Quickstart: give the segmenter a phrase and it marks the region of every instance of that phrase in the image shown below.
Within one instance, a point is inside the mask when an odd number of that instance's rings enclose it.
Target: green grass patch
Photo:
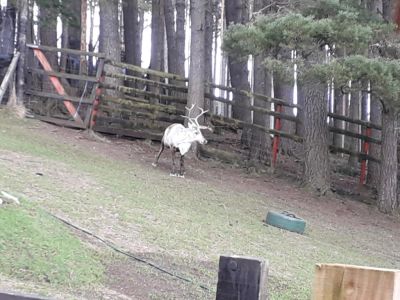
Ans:
[[[91,250],[84,245],[78,238],[73,236],[66,227],[40,209],[25,201],[21,206],[6,206],[0,207],[0,272],[11,277],[26,280],[70,287],[77,286],[84,286],[101,282],[104,270],[100,258]]]

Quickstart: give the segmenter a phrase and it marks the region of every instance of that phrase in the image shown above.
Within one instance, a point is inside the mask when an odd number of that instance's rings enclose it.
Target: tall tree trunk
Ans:
[[[85,52],[86,50],[87,52],[87,13],[88,5],[87,0],[81,0],[81,33],[80,50]],[[80,59],[80,67],[79,74],[87,75],[88,73],[88,64],[86,58],[86,56],[81,56]]]
[[[185,9],[186,7],[185,0],[176,0],[176,38],[177,60],[177,65],[176,74],[185,77],[185,62],[186,58],[185,53]]]
[[[68,24],[68,44],[69,48],[74,49],[80,50],[81,38],[81,1],[83,0],[62,0],[64,1],[68,1],[66,2],[67,4],[68,12],[70,16]]]
[[[270,154],[271,138],[269,134],[255,128],[252,128],[251,135],[249,157],[250,164],[255,167],[259,165],[259,162],[265,162],[270,160],[268,158]],[[253,68],[254,76],[254,92],[257,93],[271,96],[271,74],[265,67],[263,63],[265,56],[263,55],[258,55],[254,57],[254,64]],[[253,123],[259,125],[269,128],[270,126],[270,118],[269,116],[259,112],[254,112],[253,117]],[[271,0],[254,0],[254,12],[258,12],[265,7],[270,4]],[[271,105],[268,103],[255,97],[254,102],[255,106],[263,107],[269,109]],[[263,14],[267,13],[265,10]]]
[[[360,119],[360,93],[359,91],[355,91],[351,93],[350,104],[349,116],[351,119],[358,120]],[[355,138],[348,137],[348,141],[349,149],[354,152],[359,152],[360,150],[359,143],[359,139]],[[358,166],[358,157],[351,154],[348,161],[348,165],[351,170],[356,170]],[[349,126],[349,131],[353,132],[354,133],[360,133],[360,126],[356,124],[350,123]]]
[[[119,35],[118,10],[118,0],[99,0],[100,10],[100,36],[99,51],[105,54],[107,58],[117,62],[121,62],[121,49]],[[107,64],[105,67],[105,72],[116,73],[120,72],[119,68],[114,67]],[[107,78],[109,84],[120,85],[120,80],[116,79]],[[118,94],[117,92],[112,94]]]
[[[373,187],[378,187],[380,175],[380,164],[369,160],[368,165],[367,184]],[[382,123],[382,106],[379,100],[372,98],[371,102],[370,115],[370,122],[374,124],[381,125]],[[370,155],[376,158],[381,158],[381,146],[371,142],[370,149]],[[381,131],[379,130],[372,129],[372,137],[377,139],[381,139]]]
[[[152,16],[151,27],[152,31],[151,36],[151,56],[150,69],[157,70],[161,71],[162,69],[164,53],[163,49],[164,49],[164,12],[163,6],[164,0],[152,0]]]
[[[398,169],[397,146],[397,140],[398,140],[396,128],[397,128],[397,115],[392,108],[387,111],[382,113],[382,134],[381,157],[381,168],[378,192],[378,207],[381,212],[388,213],[392,213],[398,208],[397,191],[397,173]]]
[[[53,47],[57,47],[57,12],[55,6],[54,8],[50,2],[49,4],[40,6],[39,9],[39,29],[40,41],[41,45],[44,45]],[[58,61],[57,57],[57,53],[49,53],[46,55],[51,65],[55,71],[57,71]]]
[[[232,87],[243,90],[250,91],[250,85],[248,79],[248,75],[247,60],[243,61],[237,61],[232,56],[228,56],[228,64],[231,82]],[[246,0],[230,0],[225,2],[226,14],[226,20],[228,28],[232,24],[246,24],[249,20],[249,15],[248,4]],[[232,111],[233,117],[246,122],[247,123],[251,123],[251,111],[246,107],[249,107],[251,103],[251,99],[249,97],[235,93],[233,97],[234,101],[240,104],[241,107],[233,107]],[[242,144],[248,144],[249,128],[244,128],[242,136]]]
[[[137,65],[140,66],[141,66],[142,62],[142,41],[144,26],[144,10],[140,8],[138,12],[138,17],[139,17],[138,21],[138,25],[135,37],[136,56],[135,59]]]
[[[202,108],[204,107],[205,76],[205,14],[208,0],[191,0],[190,4],[191,22],[191,47],[189,75],[188,105],[190,108],[193,104],[197,106],[193,111],[193,116],[200,112],[197,107]]]
[[[164,24],[165,19],[164,16],[164,0],[152,0],[152,21],[151,26],[152,30],[151,35],[151,54],[150,69],[162,71],[163,70],[164,48],[164,33],[165,35]],[[160,93],[160,89],[157,87],[152,87],[151,91],[158,94]],[[159,77],[153,76],[150,78],[154,81],[160,81]],[[151,102],[156,104],[159,100],[156,98],[152,98]]]
[[[130,64],[137,65],[138,63],[136,59],[137,58],[136,53],[136,39],[138,27],[138,4],[137,0],[124,0],[123,5],[123,10],[124,32],[125,54],[125,62]]]
[[[19,19],[18,26],[18,43],[17,50],[21,53],[18,64],[16,76],[17,80],[17,102],[16,100],[17,105],[22,105],[24,101],[25,77],[25,66],[27,49],[26,46],[26,37],[28,21],[29,9],[28,5],[28,1],[24,0],[18,0],[17,4],[19,16],[18,21]]]
[[[379,184],[380,179],[380,164],[372,161],[368,161],[367,184],[373,187],[377,188]],[[371,95],[370,116],[370,122],[375,124],[382,125],[382,105],[379,100],[375,99]],[[371,12],[373,12],[381,16],[385,17],[383,13],[383,0],[369,0],[368,6]],[[380,158],[381,154],[381,146],[371,142],[369,154],[376,158]],[[372,137],[377,139],[381,139],[381,131],[372,129]],[[387,8],[386,11],[387,14]]]
[[[175,74],[177,73],[178,65],[177,58],[178,60],[177,53],[176,33],[175,28],[175,11],[174,6],[172,0],[164,0],[165,20],[165,25],[167,41],[168,61],[168,71]]]
[[[330,189],[330,176],[328,132],[328,125],[326,120],[327,116],[327,109],[324,86],[317,84],[307,84],[304,91],[304,138],[305,154],[304,177],[305,185],[312,191],[322,195],[326,194]]]
[[[345,114],[344,107],[345,109],[345,99],[346,95],[342,94],[342,93],[340,89],[335,89],[334,112],[336,114],[344,116]],[[344,146],[344,135],[335,133],[333,135],[333,145],[336,147],[343,148]],[[345,129],[345,121],[334,119],[334,127],[340,129]]]

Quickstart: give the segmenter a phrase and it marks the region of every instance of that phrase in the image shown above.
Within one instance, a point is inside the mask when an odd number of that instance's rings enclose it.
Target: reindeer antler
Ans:
[[[202,108],[198,107],[201,112],[199,115],[194,118],[194,121],[199,128],[202,126],[198,123],[198,118],[200,117],[209,111],[210,110],[203,110]]]

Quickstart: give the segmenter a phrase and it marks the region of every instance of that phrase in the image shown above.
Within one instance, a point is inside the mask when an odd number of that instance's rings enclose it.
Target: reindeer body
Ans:
[[[171,149],[172,159],[172,170],[170,174],[172,176],[184,177],[184,155],[189,151],[192,144],[193,143],[197,142],[201,144],[205,144],[208,142],[201,133],[201,129],[211,129],[207,127],[199,125],[197,119],[206,112],[202,110],[201,114],[195,118],[185,117],[189,119],[188,128],[179,123],[175,123],[167,127],[164,133],[163,137],[161,141],[161,146],[155,160],[152,165],[155,167],[157,166],[159,159],[165,147],[166,146]],[[176,152],[180,152],[180,168],[179,173],[176,173],[175,166],[175,156]],[[190,111],[193,109],[193,105],[192,108],[188,110],[190,115]]]

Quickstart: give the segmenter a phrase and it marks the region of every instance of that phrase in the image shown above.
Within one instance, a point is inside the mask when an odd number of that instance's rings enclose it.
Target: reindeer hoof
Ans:
[[[157,164],[153,162],[152,165],[153,167],[157,167]]]
[[[185,178],[185,175],[183,174],[178,174],[177,176],[180,178]]]
[[[178,175],[174,173],[170,173],[170,176],[175,177]]]

